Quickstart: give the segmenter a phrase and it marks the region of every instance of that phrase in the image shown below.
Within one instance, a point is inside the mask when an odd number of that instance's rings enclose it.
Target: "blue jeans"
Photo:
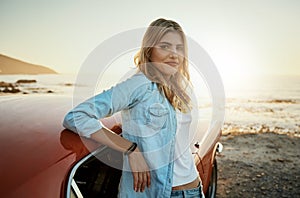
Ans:
[[[173,190],[171,193],[171,198],[205,198],[202,188],[202,187],[201,183],[198,187],[192,189],[184,190]]]

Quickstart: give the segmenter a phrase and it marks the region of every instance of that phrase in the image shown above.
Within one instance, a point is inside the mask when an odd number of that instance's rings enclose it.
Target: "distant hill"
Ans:
[[[15,59],[4,55],[0,54],[0,75],[3,74],[57,74],[57,72],[51,69],[44,66],[37,65],[29,63],[24,62],[20,60]]]

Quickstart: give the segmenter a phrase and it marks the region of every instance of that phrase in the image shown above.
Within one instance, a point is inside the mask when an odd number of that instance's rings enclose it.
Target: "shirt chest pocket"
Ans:
[[[166,122],[169,114],[169,111],[167,107],[166,108],[163,104],[157,103],[153,103],[155,104],[150,105],[147,110],[148,117],[147,122],[148,127],[149,127],[157,131],[165,127],[166,126]]]

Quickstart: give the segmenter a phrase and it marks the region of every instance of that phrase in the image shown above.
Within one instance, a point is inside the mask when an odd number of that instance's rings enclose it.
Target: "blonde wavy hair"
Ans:
[[[190,77],[188,67],[188,54],[186,38],[184,33],[180,25],[174,21],[160,18],[151,23],[147,29],[145,33],[143,38],[141,47],[138,53],[134,56],[134,61],[137,67],[151,80],[151,76],[145,71],[145,67],[151,63],[150,59],[153,47],[160,41],[165,34],[171,31],[176,32],[182,37],[184,48],[183,64],[179,68],[176,74],[172,75],[168,82],[170,83],[157,83],[159,89],[166,97],[174,108],[182,112],[186,112],[190,110],[191,106],[190,104],[191,100],[186,91],[188,84],[190,84]]]

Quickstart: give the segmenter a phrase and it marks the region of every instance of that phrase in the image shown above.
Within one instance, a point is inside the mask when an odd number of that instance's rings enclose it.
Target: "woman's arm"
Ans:
[[[92,134],[91,133],[91,138],[100,143],[106,145],[111,148],[115,150],[119,151],[123,153],[127,151],[127,150],[132,144],[132,142],[131,142],[117,134],[110,130],[105,127],[102,127],[100,130]]]
[[[102,126],[99,120],[122,110],[127,109],[132,107],[139,102],[147,91],[147,86],[149,86],[149,80],[145,80],[145,76],[137,75],[123,82],[118,84],[114,87],[95,96],[83,102],[70,111],[65,117],[63,123],[64,127],[68,129],[77,133],[82,136],[88,137],[92,134],[100,130]]]
[[[145,81],[140,77],[128,79],[124,82],[117,85],[116,86],[93,97],[80,104],[69,112],[65,117],[63,124],[66,128],[75,132],[82,136],[89,137],[99,142],[123,153],[127,151],[130,147],[132,143],[103,126],[100,122],[99,119],[109,116],[123,109],[130,108],[142,98],[146,91],[148,82]],[[150,187],[150,174],[148,166],[141,152],[140,152],[138,148],[128,156],[134,180],[133,186],[135,191],[142,192],[146,185]]]
[[[100,120],[102,124],[102,126],[104,126],[114,132],[118,134],[118,135],[122,133],[122,122],[121,113],[119,112],[111,116],[104,118]]]

